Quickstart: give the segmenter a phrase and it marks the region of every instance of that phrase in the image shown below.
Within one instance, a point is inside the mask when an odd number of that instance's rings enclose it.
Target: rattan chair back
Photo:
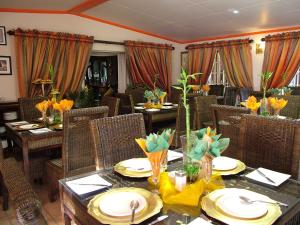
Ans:
[[[292,90],[292,95],[300,95],[300,86],[295,86],[297,87],[290,87]]]
[[[92,150],[93,146],[93,142],[90,129],[89,122],[90,120],[102,118],[107,117],[108,113],[108,106],[102,106],[100,107],[96,107],[76,109],[69,111],[64,113],[63,124],[63,138],[62,157],[63,171],[64,177],[66,177],[78,174],[95,170],[95,157]]]
[[[38,103],[48,99],[45,97],[37,96],[35,97],[27,97],[19,98],[18,100],[19,104],[19,108],[20,116],[21,120],[30,121],[34,121],[32,120],[42,117],[41,112],[38,111],[35,106]]]
[[[8,158],[3,161],[2,175],[3,175],[4,182],[8,190],[10,198],[14,201],[17,217],[18,222],[23,225],[46,225],[47,223],[41,211],[41,203],[32,188],[30,184],[29,184],[14,158]]]
[[[224,105],[227,105],[234,106],[236,102],[236,96],[237,98],[239,88],[237,87],[227,87],[225,88],[224,101]]]
[[[115,96],[116,97],[120,99],[119,110],[119,114],[127,114],[134,113],[134,103],[132,95],[123,93],[116,93]]]
[[[134,104],[141,103],[145,102],[144,94],[145,90],[145,88],[141,87],[137,87],[132,89],[127,89],[125,90],[125,94],[130,94],[132,96],[133,102]]]
[[[119,109],[120,99],[115,97],[105,96],[103,96],[101,103],[102,106],[108,106],[109,109],[108,114],[109,117],[116,116],[119,114]]]
[[[214,127],[216,128],[218,134],[222,134],[222,137],[225,137],[230,138],[230,143],[228,148],[223,153],[224,156],[232,157],[234,158],[241,159],[241,152],[239,149],[240,131],[240,127],[241,115],[244,114],[248,114],[250,113],[249,109],[242,107],[238,107],[223,105],[211,105],[212,115]]]
[[[180,136],[185,135],[186,133],[186,113],[185,108],[182,101],[180,101],[178,105],[176,120],[176,127],[173,142],[172,146],[173,145],[177,148],[181,146]],[[190,97],[192,98],[188,98],[188,103],[190,107],[190,128],[193,130],[197,129],[196,128],[196,102],[194,97]]]
[[[285,108],[284,108],[280,111],[280,115],[295,119],[300,119],[300,95],[292,95],[288,96],[277,96],[275,97],[282,98],[288,101],[288,102]]]
[[[210,106],[213,104],[217,104],[217,97],[214,95],[210,95],[208,96],[200,96],[195,98],[196,109],[196,113],[195,117],[196,127],[195,127],[197,130],[202,128],[205,127],[203,123],[206,122],[212,121],[212,117],[211,110]]]
[[[224,96],[224,85],[222,84],[220,85],[210,85],[210,89],[208,93],[209,95]]]
[[[91,126],[94,145],[94,149],[96,156],[96,161],[97,169],[104,168],[108,168],[113,166],[117,163],[123,160],[140,157],[145,157],[143,152],[138,145],[135,140],[137,138],[145,137],[146,135],[144,120],[142,114],[138,113],[132,114],[118,116],[99,119],[91,121]]]
[[[242,152],[242,158],[246,165],[255,168],[262,167],[284,173],[291,174],[293,178],[297,179],[299,171],[300,143],[300,123],[290,119],[282,119],[271,117],[266,117],[251,115],[243,115],[241,123],[241,143],[240,148]]]

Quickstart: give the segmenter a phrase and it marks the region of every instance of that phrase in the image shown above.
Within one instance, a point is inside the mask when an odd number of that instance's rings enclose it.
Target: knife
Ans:
[[[164,215],[162,216],[161,216],[157,218],[148,224],[149,225],[153,225],[159,222],[164,220],[164,219],[168,218],[168,215]]]
[[[270,182],[274,184],[276,184],[274,181],[267,176],[261,171],[259,169],[255,170],[262,176]]]

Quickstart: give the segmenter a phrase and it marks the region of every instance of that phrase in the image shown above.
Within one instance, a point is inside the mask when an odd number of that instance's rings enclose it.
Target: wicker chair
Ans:
[[[20,98],[18,99],[19,105],[20,116],[21,120],[30,121],[32,121],[37,118],[41,117],[41,113],[36,109],[35,105],[40,102],[47,99],[48,98],[44,97],[36,96],[38,97],[26,98],[28,97]]]
[[[4,182],[2,174],[4,158],[3,152],[2,143],[0,143],[0,190],[2,198],[2,205],[3,211],[6,211],[8,208],[8,191]]]
[[[139,113],[134,114],[130,114],[113,117],[104,118],[91,121],[91,128],[93,137],[94,145],[94,149],[96,156],[96,163],[97,169],[104,168],[108,168],[113,166],[117,163],[123,160],[135,157],[145,157],[143,152],[138,145],[134,139],[137,138],[145,137],[146,135],[145,127],[144,122],[143,115]]]
[[[125,94],[128,94],[132,96],[133,102],[135,104],[145,102],[144,94],[145,90],[145,88],[141,87],[137,87],[132,89],[127,89],[125,90]]]
[[[239,151],[240,129],[240,125],[241,117],[242,114],[248,114],[250,113],[249,109],[248,109],[241,107],[237,107],[222,105],[211,105],[212,114],[214,127],[216,128],[217,132],[218,133],[222,134],[223,138],[224,137],[230,138],[230,144],[228,148],[224,151],[223,155],[226,156],[234,158],[240,159],[242,158],[241,153],[241,151]]]
[[[181,145],[180,136],[185,135],[186,133],[186,118],[185,109],[183,105],[182,101],[180,101],[178,106],[176,120],[176,127],[172,145],[176,147],[174,148],[179,148]],[[189,98],[190,112],[190,126],[192,130],[195,130],[196,128],[196,105],[195,98]]]
[[[300,95],[300,86],[295,86],[297,87],[290,87],[292,90],[292,95]]]
[[[177,85],[172,85],[171,88],[171,98],[169,99],[172,103],[179,104],[181,94],[182,94],[181,90],[179,90],[173,87],[175,86],[179,86]]]
[[[41,207],[41,203],[19,167],[18,166],[16,160],[13,158],[8,158],[3,161],[2,171],[5,184],[9,192],[9,197],[13,200],[16,209],[17,219],[20,224],[27,225],[46,225],[47,223],[42,213]]]
[[[240,96],[240,100],[242,101],[246,101],[250,95],[250,90],[251,92],[250,88],[241,88],[240,87],[238,95],[239,94]]]
[[[224,96],[224,85],[222,84],[220,85],[210,85],[210,89],[208,93],[209,95]]]
[[[266,117],[250,115],[243,115],[241,123],[241,143],[242,159],[248,166],[256,168],[258,167],[262,167],[284,173],[291,174],[293,178],[298,179],[299,171],[300,143],[300,123],[290,119],[280,119],[272,117]]]
[[[63,139],[62,156],[62,160],[57,159],[49,161],[47,164],[47,175],[49,183],[49,187],[48,194],[50,201],[54,201],[58,193],[58,180],[64,177],[67,177],[95,170],[95,159],[92,150],[92,141],[89,123],[90,120],[105,117],[108,115],[108,106],[103,106],[99,107],[76,109],[64,113],[63,128]]]
[[[212,119],[210,106],[213,104],[217,104],[217,98],[215,95],[212,95],[208,96],[200,96],[195,98],[196,108],[196,113],[195,117],[196,123],[196,128],[197,130],[208,126],[213,127],[213,123]]]
[[[280,111],[280,115],[285,116],[291,118],[297,119],[299,118],[300,120],[300,95],[292,95],[290,96],[276,96],[279,98],[283,98],[287,100],[288,100],[288,102],[285,108],[284,108]]]
[[[119,109],[120,99],[115,97],[105,96],[102,98],[101,105],[104,106],[108,106],[109,108],[108,115],[109,117],[116,116],[118,115],[119,111]]]
[[[224,105],[227,105],[234,106],[236,102],[236,96],[237,98],[239,88],[237,87],[227,87],[225,88],[224,101]]]
[[[127,114],[134,113],[134,103],[132,95],[128,94],[120,93],[116,93],[115,96],[116,97],[120,99],[119,110],[119,114]]]

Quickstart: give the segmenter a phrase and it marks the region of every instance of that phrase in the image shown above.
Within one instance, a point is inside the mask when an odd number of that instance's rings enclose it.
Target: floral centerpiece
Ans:
[[[279,99],[275,97],[271,97],[270,99],[269,97],[269,101],[271,106],[274,110],[274,114],[275,116],[279,116],[280,110],[281,110],[287,105],[288,101],[284,99],[283,98]]]
[[[203,93],[203,95],[207,96],[210,89],[210,86],[207,84],[203,85],[202,85],[201,89]]]
[[[261,103],[256,101],[258,100],[253,96],[249,96],[247,100],[245,102],[241,102],[241,105],[245,106],[246,108],[250,109],[252,114],[257,115],[258,108],[260,107]]]
[[[170,130],[172,129],[166,129],[168,130],[164,130],[161,134],[151,134],[146,137],[146,139],[143,138],[135,139],[138,144],[143,151],[149,160],[151,165],[153,174],[151,178],[151,180],[155,185],[158,184],[160,176],[162,166],[165,162],[167,157],[168,149],[173,139],[174,131]]]
[[[73,108],[74,101],[72,100],[64,99],[59,102],[55,102],[53,105],[53,109],[58,110],[60,114],[60,119],[62,123],[63,120],[63,112],[71,110],[72,106]]]
[[[271,78],[273,73],[271,72],[266,72],[261,74],[261,81],[263,92],[263,100],[262,98],[260,102],[261,102],[260,113],[261,115],[266,116],[270,115],[270,113],[268,109],[268,101],[266,97],[267,87],[268,82],[270,78]]]

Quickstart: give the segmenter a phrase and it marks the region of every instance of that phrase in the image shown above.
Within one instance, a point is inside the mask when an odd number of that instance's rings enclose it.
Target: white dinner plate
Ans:
[[[160,111],[160,109],[146,109],[147,112],[156,112]]]
[[[41,125],[37,124],[27,124],[19,126],[19,129],[30,129],[37,128]]]
[[[174,104],[170,102],[166,102],[164,103],[163,104],[163,105],[168,106],[170,106]]]
[[[141,195],[137,193],[123,191],[125,192],[119,192],[109,193],[105,196],[103,197],[99,203],[99,208],[104,214],[115,217],[119,217],[130,216],[132,212],[131,207],[130,209],[130,204],[132,200],[135,200],[139,202],[139,207],[135,210],[135,214],[141,212],[146,206],[147,208],[147,202],[145,198]]]
[[[131,158],[133,159],[126,160],[122,162],[122,166],[126,167],[127,170],[137,172],[148,172],[152,170],[150,162],[148,159],[149,158]]]
[[[137,106],[144,106],[145,103],[136,103]]]
[[[214,170],[218,170],[222,171],[231,170],[237,167],[237,160],[227,157],[222,156],[214,158],[212,164],[213,164],[213,168]]]
[[[178,107],[178,104],[173,104],[173,107]]]
[[[134,109],[136,109],[141,110],[145,108],[142,106],[135,106]]]
[[[164,105],[160,108],[165,109],[172,109],[174,107],[172,106],[166,106]]]
[[[242,219],[256,219],[261,217],[267,214],[268,210],[266,205],[267,204],[258,202],[250,203],[246,202],[241,199],[240,200],[240,196],[243,196],[252,200],[256,200],[260,199],[263,200],[261,196],[258,194],[254,192],[239,189],[237,192],[228,192],[226,193],[218,199],[217,199],[216,203],[215,203],[218,208],[226,214],[230,216]]]

